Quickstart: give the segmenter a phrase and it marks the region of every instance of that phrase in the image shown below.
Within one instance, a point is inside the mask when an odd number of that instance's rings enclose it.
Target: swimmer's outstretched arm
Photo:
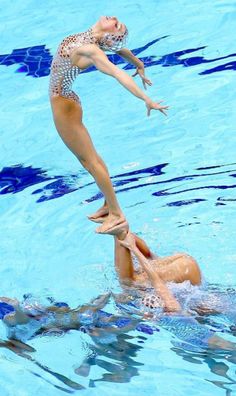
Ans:
[[[121,245],[129,249],[135,255],[144,271],[146,272],[150,280],[152,285],[158,294],[162,299],[164,303],[166,311],[180,311],[181,307],[177,300],[174,297],[160,277],[156,269],[152,264],[152,261],[147,259],[138,248],[136,245],[135,238],[131,233],[128,233],[124,241],[119,242]]]
[[[158,110],[167,116],[166,110],[168,110],[168,106],[164,106],[157,102],[152,101],[138,86],[132,78],[124,71],[120,69],[112,63],[101,49],[97,45],[93,44],[84,45],[74,50],[72,56],[72,60],[74,65],[79,65],[79,61],[81,57],[87,58],[87,60],[92,63],[89,63],[95,65],[98,70],[105,74],[109,75],[113,77],[130,92],[135,96],[144,101],[146,105],[147,109],[147,115],[149,116],[152,109]]]
[[[27,323],[30,321],[30,317],[23,312],[19,307],[14,307],[15,309],[15,311],[11,313],[10,313],[3,318],[3,322],[9,327]]]
[[[14,311],[4,316],[3,321],[7,326],[15,326],[15,325],[28,323],[30,320],[29,316],[25,314],[25,312],[21,309],[19,301],[17,299],[13,299],[5,297],[0,297],[1,301],[3,301],[13,306],[14,307]]]
[[[145,76],[144,63],[138,58],[127,48],[123,48],[120,50],[115,52],[119,55],[129,63],[135,66],[136,68],[136,72],[132,75],[133,77],[137,75],[137,73],[140,77],[142,81],[144,89],[146,89],[146,85],[147,83],[150,87],[152,84],[152,82]]]

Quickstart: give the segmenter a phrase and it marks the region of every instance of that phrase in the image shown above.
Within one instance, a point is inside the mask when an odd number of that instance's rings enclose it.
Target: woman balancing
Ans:
[[[125,217],[118,203],[109,175],[107,167],[95,149],[89,134],[82,121],[82,108],[80,99],[72,89],[72,83],[81,71],[93,65],[101,72],[115,78],[121,84],[135,96],[144,101],[147,108],[147,115],[149,116],[152,109],[158,110],[166,115],[167,106],[160,105],[160,102],[154,102],[138,87],[134,81],[128,74],[111,63],[103,51],[113,51],[117,53],[137,68],[134,76],[138,74],[142,80],[144,88],[146,88],[146,84],[151,85],[151,81],[145,77],[144,67],[143,62],[133,55],[131,51],[124,47],[128,32],[127,27],[115,17],[102,16],[92,27],[85,32],[72,35],[67,37],[62,41],[52,62],[50,77],[50,99],[55,125],[59,134],[64,142],[93,177],[104,195],[105,199],[104,205],[95,213],[87,218],[94,221],[102,216],[105,220],[101,226],[96,229],[97,233],[106,233],[118,228],[127,225]]]

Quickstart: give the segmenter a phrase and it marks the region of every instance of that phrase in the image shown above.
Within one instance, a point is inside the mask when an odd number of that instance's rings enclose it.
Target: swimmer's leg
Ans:
[[[14,326],[20,324],[25,324],[29,322],[30,320],[29,316],[24,313],[19,307],[15,307],[15,311],[4,316],[3,321],[4,322],[6,326]]]
[[[69,387],[73,389],[80,390],[85,388],[80,384],[71,380],[65,376],[55,372],[51,370],[37,361],[31,356],[24,352],[35,352],[36,350],[28,345],[23,343],[20,341],[10,339],[10,340],[6,341],[0,340],[0,347],[4,347],[4,348],[8,349],[19,356],[24,358],[30,361],[35,364],[39,367],[46,372],[50,374]],[[63,388],[60,389],[64,390]]]
[[[178,254],[164,258],[160,258],[153,260],[153,264],[157,266],[159,275],[164,282],[170,282],[181,283],[187,280],[191,282],[191,284],[195,285],[199,285],[201,282],[201,272],[199,267],[196,261],[191,256],[184,254]]]
[[[8,349],[16,353],[21,353],[24,351],[31,352],[35,352],[36,350],[32,347],[20,341],[12,339],[10,339],[6,341],[0,340],[0,347]]]
[[[135,234],[132,235],[135,237],[135,242],[137,247],[146,258],[152,258],[153,254],[147,245],[146,242]]]
[[[215,349],[221,349],[227,351],[236,351],[236,344],[234,343],[224,339],[216,335],[215,335],[208,339],[208,344],[210,348]]]
[[[102,377],[94,380],[90,380],[89,387],[94,387],[96,382],[102,381],[123,382],[121,383],[129,382],[132,377],[139,375],[137,367],[142,366],[142,364],[133,359],[142,348],[140,345],[126,341],[134,338],[126,334],[122,333],[122,334],[117,335],[117,341],[109,344],[101,344],[95,343],[95,345],[88,345],[91,351],[79,368],[75,370],[75,373],[84,376],[88,376],[90,367],[95,365],[103,369]]]
[[[112,229],[113,227],[125,222],[125,218],[120,208],[110,179],[107,167],[104,162],[98,154],[95,149],[89,134],[82,122],[82,109],[80,105],[74,101],[57,96],[51,99],[52,108],[54,117],[54,121],[59,134],[66,145],[78,159],[86,170],[92,175],[105,197],[109,212],[109,215],[102,225],[102,226],[97,229],[97,232],[102,233]]]

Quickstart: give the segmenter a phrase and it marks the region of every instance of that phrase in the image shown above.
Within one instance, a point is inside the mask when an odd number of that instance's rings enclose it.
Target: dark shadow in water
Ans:
[[[236,185],[232,184],[234,185],[214,185],[197,187],[193,188],[185,189],[175,192],[169,192],[169,189],[164,190],[153,193],[152,195],[157,196],[162,196],[180,194],[185,192],[201,190],[208,189],[214,189],[221,190],[232,189],[236,188]]]
[[[165,206],[183,206],[190,205],[194,203],[197,203],[206,201],[206,199],[188,199],[190,200],[185,200],[177,201],[165,204],[167,205]]]
[[[171,187],[153,192],[152,195],[158,197],[177,195],[183,193],[195,191],[202,192],[209,189],[222,190],[234,189],[236,185],[228,183],[222,184],[212,184],[212,176],[224,175],[235,178],[235,171],[234,164],[220,165],[203,168],[198,168],[196,173],[172,178],[163,179],[163,176],[167,173],[164,168],[169,164],[165,163],[152,166],[147,168],[131,171],[113,176],[112,179],[117,194],[126,192],[151,186],[170,184]],[[32,193],[34,195],[40,195],[36,202],[38,203],[61,197],[65,195],[88,187],[94,184],[94,182],[87,183],[78,187],[79,175],[64,176],[60,175],[56,176],[48,176],[46,171],[39,168],[34,168],[29,166],[25,167],[22,164],[10,167],[5,167],[0,172],[0,195],[12,193],[13,194],[17,193],[28,187],[42,183],[49,182],[42,188],[35,189]],[[175,205],[176,207],[195,204],[206,202],[206,198],[201,196],[197,198],[190,198],[169,202],[165,205],[170,207]],[[200,178],[202,179],[211,176],[211,185],[206,185],[194,187],[182,188],[176,188],[182,186],[183,182],[193,181]],[[222,206],[236,201],[234,198],[217,197],[215,204],[217,206]],[[99,191],[97,194],[87,199],[86,202],[91,202],[104,198]],[[148,177],[152,177],[152,181],[146,181],[142,183],[142,179],[146,179]],[[160,178],[161,175],[163,180],[155,181]],[[226,166],[231,168],[224,169]]]
[[[148,333],[150,337],[160,330],[144,323],[142,329],[142,319],[139,325],[136,319],[131,325],[130,330],[138,330],[146,334],[144,335],[131,336],[121,329],[118,334],[113,326],[102,328],[89,326],[84,330],[91,338],[91,342],[86,343],[87,355],[80,366],[74,369],[75,374],[84,378],[88,378],[88,387],[92,388],[96,386],[98,382],[123,383],[129,383],[133,377],[140,375],[139,368],[146,364],[136,361],[136,358],[144,346],[136,343],[145,343]],[[235,385],[236,381],[228,374],[229,368],[227,362],[236,364],[236,349],[232,351],[220,350],[209,348],[204,349],[200,348],[200,352],[196,351],[197,346],[192,350],[192,346],[184,341],[185,334],[188,340],[187,324],[186,331],[180,333],[180,338],[178,342],[175,337],[172,341],[173,347],[169,348],[184,360],[192,364],[205,364],[212,373],[219,376],[219,380],[212,380],[205,378],[205,380],[222,389],[227,390],[227,394],[231,395],[230,385]],[[67,377],[50,369],[33,358],[30,353],[36,351],[27,344],[22,344],[22,346],[11,344],[11,341],[1,342],[0,347],[6,347],[19,356],[30,361],[41,369],[63,383],[66,387],[56,385],[52,382],[40,374],[35,372],[31,368],[29,371],[34,375],[42,379],[54,387],[67,393],[74,393],[74,391],[85,389],[85,387],[76,381],[72,381]],[[91,370],[94,367],[98,367],[106,371],[99,378],[95,378]],[[176,335],[176,329],[170,327],[168,331]],[[118,316],[114,316],[114,321],[117,321]],[[161,334],[158,340],[161,341]],[[209,371],[205,371],[206,376]],[[132,317],[128,321],[132,321]],[[114,339],[110,340],[111,336]]]
[[[46,171],[40,168],[34,168],[30,166],[25,167],[22,165],[15,165],[15,166],[3,168],[0,172],[0,194],[17,193],[28,187],[47,181],[53,181],[41,189],[36,190],[31,194],[44,194],[36,202],[41,202],[57,198],[64,195],[87,187],[94,184],[94,182],[88,183],[80,187],[76,185],[79,179],[79,175],[72,175],[68,177],[62,176],[48,176]],[[141,175],[138,177],[132,177],[124,180],[114,181],[114,185],[119,186],[138,181],[140,177],[146,177],[146,175],[153,176],[163,175],[162,169],[168,164],[155,165],[155,166],[140,170],[136,170],[134,171],[116,175],[112,179],[120,178],[124,176],[135,176]]]
[[[54,387],[69,394],[74,393],[75,390],[79,390],[86,389],[82,385],[69,379],[69,378],[50,369],[46,366],[42,364],[32,357],[28,352],[35,352],[35,349],[31,348],[29,345],[12,341],[6,341],[0,340],[0,348],[6,348],[10,350],[14,353],[21,357],[30,361],[41,369],[45,372],[52,375],[56,379],[61,382],[69,388],[65,388],[55,384],[38,373],[31,370],[29,370],[33,375],[40,378]]]
[[[52,56],[44,44],[37,46],[29,47],[18,49],[14,49],[11,54],[6,54],[0,55],[0,65],[10,66],[11,65],[18,64],[22,65],[17,69],[17,73],[25,73],[29,76],[38,77],[48,76],[50,72],[50,68],[52,60]],[[159,41],[168,37],[169,36],[164,36],[151,41],[141,47],[131,50],[135,55],[139,55],[140,59],[143,61],[146,68],[148,67],[160,65],[163,67],[170,67],[180,65],[186,67],[190,67],[202,64],[206,64],[230,58],[235,57],[236,53],[229,54],[224,56],[211,59],[206,59],[202,56],[198,56],[186,57],[188,54],[205,49],[205,46],[178,51],[158,57],[155,55],[140,57],[140,54]],[[202,75],[211,74],[217,72],[231,70],[236,70],[236,62],[232,61],[216,67],[203,71],[198,74]],[[107,57],[115,64],[125,64],[124,69],[127,70],[136,68],[132,65],[127,65],[123,59],[116,54],[112,54]],[[83,73],[91,72],[96,70],[96,67],[91,67],[82,72]],[[184,60],[180,58],[184,56]]]
[[[222,65],[218,66],[215,67],[204,71],[199,73],[201,75],[211,74],[214,73],[229,70],[236,70],[236,61],[232,61]]]
[[[89,349],[87,356],[79,367],[74,370],[75,374],[82,377],[88,377],[92,366],[97,366],[106,371],[100,378],[89,380],[89,387],[95,387],[97,382],[101,381],[119,383],[126,383],[130,381],[132,377],[139,375],[138,368],[144,364],[138,362],[134,359],[143,347],[130,341],[143,343],[146,337],[138,335],[134,337],[121,330],[117,334],[117,329],[109,328],[100,329],[96,327],[91,329],[90,326],[84,331],[82,327],[80,331],[86,332],[90,336],[94,343],[87,343],[86,349]],[[7,348],[20,357],[28,360],[38,367],[58,380],[69,388],[65,388],[57,385],[40,374],[30,369],[29,370],[33,375],[40,378],[54,387],[67,393],[75,393],[73,391],[85,389],[85,387],[76,381],[73,381],[67,377],[50,369],[33,358],[30,353],[36,352],[36,350],[27,344],[12,340],[6,341],[0,340],[0,348]],[[133,329],[149,335],[159,330],[135,320],[132,326],[128,326]],[[133,322],[132,318],[127,321]],[[116,315],[113,320],[117,320]],[[112,337],[112,341],[108,340]]]
[[[209,189],[223,190],[235,188],[235,185],[217,185],[205,186],[180,190],[173,192],[172,189],[176,189],[178,183],[197,179],[212,176],[219,175],[223,175],[234,176],[230,173],[235,171],[231,168],[230,170],[207,173],[192,174],[190,175],[177,177],[165,180],[159,181],[153,181],[144,183],[140,183],[133,186],[132,185],[127,187],[123,188],[116,189],[116,193],[126,192],[137,189],[144,188],[148,186],[152,186],[165,184],[172,183],[176,183],[175,185],[167,189],[152,193],[153,196],[161,197],[162,196],[169,196],[191,191]],[[196,199],[191,199],[176,201],[166,204],[166,206],[181,206],[188,205],[205,201],[205,198],[194,198]],[[130,179],[124,179],[121,185],[120,181],[116,181],[116,175],[112,179],[115,187],[119,187],[126,184],[131,184],[135,180]],[[99,193],[94,196],[86,200],[86,202],[92,202],[98,199],[102,199],[102,195],[103,194]],[[136,182],[143,178],[143,176],[139,176]],[[142,169],[138,172],[142,173]],[[221,205],[225,205],[224,203],[220,203]],[[127,174],[123,174],[124,177]]]
[[[135,376],[139,375],[138,367],[143,366],[143,363],[138,362],[134,359],[142,348],[143,347],[129,341],[136,341],[137,337],[133,337],[127,334],[120,334],[116,336],[116,341],[106,344],[96,342],[95,344],[88,344],[90,352],[79,367],[75,369],[75,373],[81,376],[85,377],[89,376],[91,367],[97,366],[107,371],[100,378],[94,379],[90,379],[89,383],[89,387],[95,387],[96,382],[100,382],[127,383]],[[144,336],[142,340],[146,339]]]
[[[230,391],[229,385],[235,385],[236,383],[228,374],[229,369],[228,362],[236,364],[236,344],[225,341],[223,337],[215,337],[218,332],[227,332],[234,335],[234,322],[230,321],[233,326],[232,334],[230,326],[219,323],[223,327],[218,330],[215,310],[207,310],[200,306],[198,315],[191,316],[182,314],[178,315],[169,314],[159,315],[157,319],[143,320],[143,314],[135,304],[131,302],[129,295],[124,294],[116,296],[112,293],[107,293],[98,297],[89,303],[71,310],[80,314],[80,320],[75,327],[73,320],[72,327],[68,326],[68,312],[64,311],[66,326],[52,327],[52,331],[41,328],[31,337],[53,335],[56,330],[62,334],[70,330],[80,332],[86,333],[90,339],[86,344],[87,354],[82,363],[74,371],[79,377],[88,377],[88,386],[92,388],[96,386],[96,382],[129,383],[133,377],[140,375],[139,368],[146,364],[136,361],[137,354],[143,349],[143,344],[150,336],[155,337],[158,345],[162,338],[160,329],[172,334],[171,343],[175,346],[170,349],[183,359],[192,364],[206,364],[211,372],[221,377],[219,381],[204,379],[223,389]],[[19,356],[28,360],[45,372],[51,375],[67,387],[57,385],[33,370],[29,369],[32,374],[41,378],[53,386],[68,393],[86,388],[76,381],[72,381],[67,377],[52,370],[38,361],[30,355],[36,351],[31,346],[16,340],[9,339],[8,341],[0,340],[0,347],[8,349]],[[119,310],[119,315],[110,313],[103,309],[112,297]],[[229,300],[234,303],[235,288],[229,287],[223,291]],[[93,373],[89,373],[94,365],[106,371],[98,378],[93,378]],[[218,290],[216,285],[210,285],[209,290]],[[131,331],[136,335],[127,334]],[[231,316],[231,311],[229,311],[229,319]],[[211,339],[211,347],[208,346]],[[213,342],[217,345],[213,348]],[[221,344],[221,350],[217,346]],[[205,371],[206,376],[209,371]],[[62,316],[62,325],[64,320]]]
[[[54,180],[54,178],[48,176],[46,171],[40,168],[34,168],[30,166],[23,167],[20,163],[19,165],[15,165],[11,167],[4,167],[0,172],[0,194],[16,193],[21,191],[30,186],[50,180]]]
[[[84,188],[94,183],[89,183],[81,187],[76,186],[76,182],[78,181],[79,177],[78,175],[71,175],[68,177],[59,175],[57,176],[48,176],[46,171],[40,168],[35,168],[31,166],[16,165],[11,167],[4,167],[0,172],[0,195],[8,194],[10,193],[14,194],[24,190],[28,187],[44,182],[48,181],[52,181],[45,187],[39,190],[35,190],[32,194],[38,194],[44,192],[50,191],[50,197],[46,197],[42,196],[37,202],[41,202],[45,200],[57,198],[64,195],[75,191],[81,188]]]

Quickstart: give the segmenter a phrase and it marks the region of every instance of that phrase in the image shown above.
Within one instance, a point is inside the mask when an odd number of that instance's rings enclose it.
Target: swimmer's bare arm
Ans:
[[[6,297],[0,297],[0,300],[6,302],[6,303],[11,305],[14,307],[14,311],[4,316],[3,321],[6,325],[10,326],[14,326],[18,324],[24,324],[28,322],[30,320],[28,316],[24,313],[19,304],[19,301],[16,299],[14,299]]]
[[[168,106],[164,106],[157,102],[152,101],[138,86],[130,76],[124,71],[120,69],[112,63],[101,49],[97,45],[93,44],[89,44],[75,49],[72,54],[73,64],[79,66],[80,57],[85,57],[91,61],[93,65],[95,65],[98,70],[105,74],[109,75],[113,77],[130,92],[135,96],[144,101],[146,105],[147,109],[147,115],[149,116],[152,109],[158,110],[167,116],[166,110],[168,110]]]
[[[144,88],[145,89],[146,89],[146,85],[147,83],[150,87],[152,84],[152,82],[145,76],[144,63],[131,52],[130,50],[126,48],[122,48],[121,50],[117,51],[118,56],[119,55],[129,63],[135,66],[136,68],[136,72],[132,75],[133,77],[137,75],[137,73],[140,77],[142,81]]]
[[[131,250],[138,260],[140,264],[143,269],[147,274],[150,280],[152,285],[158,294],[163,300],[166,310],[171,311],[180,311],[181,307],[177,300],[174,297],[160,277],[158,273],[152,263],[152,260],[148,260],[141,252],[137,247],[135,241],[135,237],[129,232],[124,241],[120,242],[123,246]]]
[[[121,245],[120,243],[124,238],[126,236],[121,233],[118,235],[114,236],[114,244],[115,250],[114,254],[115,260],[115,268],[122,286],[122,284],[129,284],[131,280],[132,282],[134,279],[134,270],[133,263],[131,255],[130,250]]]
[[[30,321],[30,317],[24,313],[24,312],[18,305],[14,305],[14,307],[15,311],[4,316],[3,321],[7,326],[14,326],[28,323]]]

